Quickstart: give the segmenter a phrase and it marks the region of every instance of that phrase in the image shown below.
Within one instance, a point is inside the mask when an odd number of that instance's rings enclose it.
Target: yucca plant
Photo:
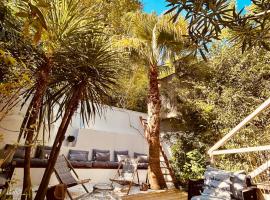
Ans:
[[[97,114],[101,114],[103,106],[107,101],[110,96],[111,90],[116,83],[116,78],[119,71],[118,54],[111,50],[109,41],[107,37],[89,33],[79,34],[73,37],[69,37],[63,47],[53,57],[55,67],[53,71],[53,79],[50,85],[51,89],[53,105],[59,106],[58,115],[61,115],[61,122],[52,149],[49,159],[48,164],[39,187],[35,200],[44,199],[47,187],[64,139],[66,131],[74,113],[78,108],[84,122],[86,122],[92,117]]]
[[[149,84],[148,99],[148,123],[146,131],[146,135],[149,145],[149,176],[150,184],[152,189],[158,189],[165,188],[166,184],[160,168],[160,116],[161,104],[158,79],[159,75],[159,72],[165,68],[167,63],[171,63],[182,56],[190,53],[190,47],[189,43],[182,35],[186,34],[186,26],[183,20],[176,24],[171,23],[169,16],[158,17],[154,14],[149,15],[140,13],[136,13],[130,14],[129,19],[130,23],[127,30],[128,34],[123,38],[117,41],[115,45],[127,49],[130,53],[130,58],[144,66],[148,69]]]

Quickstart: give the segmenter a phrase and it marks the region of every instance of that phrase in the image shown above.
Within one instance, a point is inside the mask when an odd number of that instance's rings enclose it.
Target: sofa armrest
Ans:
[[[188,185],[188,200],[190,200],[193,196],[200,195],[203,189],[204,183],[204,179],[200,179],[196,180],[189,180]]]
[[[257,200],[257,196],[256,192],[257,188],[254,186],[248,188],[244,190],[243,189],[242,195],[243,193],[243,199],[246,200]]]

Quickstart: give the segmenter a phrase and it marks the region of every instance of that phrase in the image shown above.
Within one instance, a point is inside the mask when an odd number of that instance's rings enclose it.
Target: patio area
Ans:
[[[270,200],[270,27],[270,0],[86,0],[0,0],[0,200],[166,200],[211,199],[260,200]]]
[[[174,189],[155,191],[150,190],[146,191],[141,191],[140,192],[139,187],[132,187],[130,194],[131,195],[126,195],[126,191],[125,189],[121,189],[119,186],[115,185],[115,187],[114,191],[110,192],[95,193],[91,193],[93,190],[93,183],[88,183],[90,184],[86,184],[87,188],[90,190],[90,194],[87,194],[83,197],[79,199],[82,200],[134,200],[151,200],[155,199],[164,200],[186,200],[187,198],[187,193],[184,192],[179,190]],[[79,196],[84,193],[84,192],[83,188],[79,186],[75,186],[70,190],[72,194],[74,197]],[[20,198],[21,192],[21,188],[14,188],[11,192],[12,195],[14,200],[19,200]],[[37,188],[38,187],[34,187],[34,192]],[[67,195],[66,197],[67,200],[69,199]]]

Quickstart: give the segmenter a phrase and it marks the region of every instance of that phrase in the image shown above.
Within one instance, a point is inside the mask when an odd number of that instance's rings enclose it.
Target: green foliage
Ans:
[[[167,132],[167,138],[174,144],[178,146],[178,153],[173,161],[176,171],[179,173],[186,170],[183,166],[189,166],[190,161],[186,161],[186,154],[191,151],[197,149],[202,155],[206,155],[206,151],[225,134],[227,133],[249,114],[265,100],[270,96],[270,75],[269,54],[264,50],[255,48],[242,54],[240,48],[236,47],[221,47],[212,48],[211,54],[212,56],[206,67],[201,63],[196,63],[191,67],[188,62],[184,65],[179,65],[174,79],[170,82],[162,85],[162,94],[170,101],[170,106],[176,109],[176,115],[170,119],[176,135],[176,139],[170,138],[171,133]],[[269,144],[269,111],[266,111],[255,119],[241,131],[228,143],[222,148],[238,148],[243,147]],[[255,166],[263,163],[266,158],[255,153],[251,155],[243,154],[224,156],[216,156],[216,163],[220,168],[234,171],[244,169],[248,171]],[[192,178],[193,175],[189,177],[182,174],[179,178],[184,182],[188,178]],[[192,73],[190,72],[202,71],[205,73]],[[206,160],[210,159],[206,157]]]
[[[147,100],[148,84],[147,70],[145,68],[141,67],[137,67],[135,66],[129,70],[119,79],[119,83],[117,87],[117,88],[119,88],[114,90],[114,104],[115,106],[123,108],[133,110],[141,112],[147,112],[147,108],[146,104]]]
[[[173,165],[172,165],[175,170],[176,175],[178,179],[183,184],[185,184],[188,179],[197,179],[202,178],[205,170],[206,164],[206,160],[205,155],[201,153],[198,149],[191,150],[186,152],[183,152],[183,148],[185,148],[185,144],[184,146],[183,141],[178,140],[171,148],[173,157],[172,160]]]
[[[93,0],[91,1],[86,1],[92,5],[98,5],[97,8],[98,6],[101,14],[102,12],[102,19],[106,25],[113,33],[114,34],[119,35],[123,35],[123,30],[125,30],[127,25],[128,21],[124,21],[126,20],[125,16],[132,12],[141,11],[142,7],[141,2],[137,0],[116,0],[110,1],[112,0]]]
[[[22,31],[19,20],[14,16],[9,6],[7,6],[6,2],[1,2],[0,5],[0,71],[0,116],[0,120],[16,105],[19,103],[18,96],[22,94],[23,90],[28,88],[33,83],[32,78],[33,74],[32,74],[30,69],[35,69],[41,59],[40,56],[41,53],[40,50],[32,45],[31,41],[25,40],[22,39]]]
[[[64,111],[76,89],[80,84],[81,92],[81,98],[78,100],[80,104],[80,113],[84,123],[88,123],[91,118],[97,114],[102,115],[101,111],[104,104],[107,104],[114,87],[115,89],[116,82],[120,69],[119,59],[117,51],[112,51],[110,44],[107,43],[108,39],[105,35],[94,34],[91,31],[87,33],[76,34],[72,37],[69,37],[63,46],[58,51],[54,53],[53,63],[54,67],[52,71],[52,76],[48,91],[50,97],[47,101],[49,106],[59,106],[58,113],[60,116]],[[50,113],[46,114],[49,116],[53,114],[53,109],[49,109]]]
[[[205,53],[204,51],[208,52],[208,44],[221,38],[222,29],[227,28],[234,31],[234,35],[232,39],[241,45],[242,52],[256,46],[262,47],[269,51],[269,42],[268,40],[270,29],[269,25],[270,19],[269,15],[270,11],[269,1],[259,0],[252,0],[253,6],[252,12],[250,13],[243,14],[243,7],[239,12],[230,0],[211,1],[201,0],[167,0],[169,9],[166,13],[173,13],[173,21],[176,21],[181,14],[185,14],[185,19],[189,21],[188,32],[190,39],[197,45],[197,49],[204,59],[206,59]]]
[[[183,173],[187,174],[186,175],[186,179],[188,176],[189,178],[198,179],[203,177],[203,174],[205,170],[205,156],[200,153],[197,149],[191,151],[186,154],[186,160],[185,164],[183,168]],[[185,177],[184,175],[183,177]]]
[[[36,0],[32,2],[19,0],[14,2],[11,7],[17,15],[21,20],[23,24],[23,36],[32,39],[34,44],[38,44],[42,43],[43,49],[48,53],[52,53],[53,50],[59,47],[62,40],[65,40],[65,38],[76,34],[81,32],[85,32],[93,29],[99,27],[104,27],[102,21],[98,16],[98,11],[94,5],[85,4],[81,1],[77,0]]]

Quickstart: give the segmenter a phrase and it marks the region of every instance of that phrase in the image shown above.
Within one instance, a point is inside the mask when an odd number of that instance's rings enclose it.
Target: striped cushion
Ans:
[[[232,173],[227,171],[215,169],[210,167],[208,167],[205,173],[205,178],[204,182],[205,188],[203,191],[202,196],[217,197],[223,199],[230,200],[231,198],[231,183],[230,178],[232,174]]]
[[[242,200],[243,200],[243,198],[242,191],[247,188],[247,186],[246,182],[247,176],[245,172],[243,171],[241,172],[237,172],[233,173],[233,176],[232,174],[230,181],[231,179],[232,184],[231,185],[232,196],[237,199]]]

